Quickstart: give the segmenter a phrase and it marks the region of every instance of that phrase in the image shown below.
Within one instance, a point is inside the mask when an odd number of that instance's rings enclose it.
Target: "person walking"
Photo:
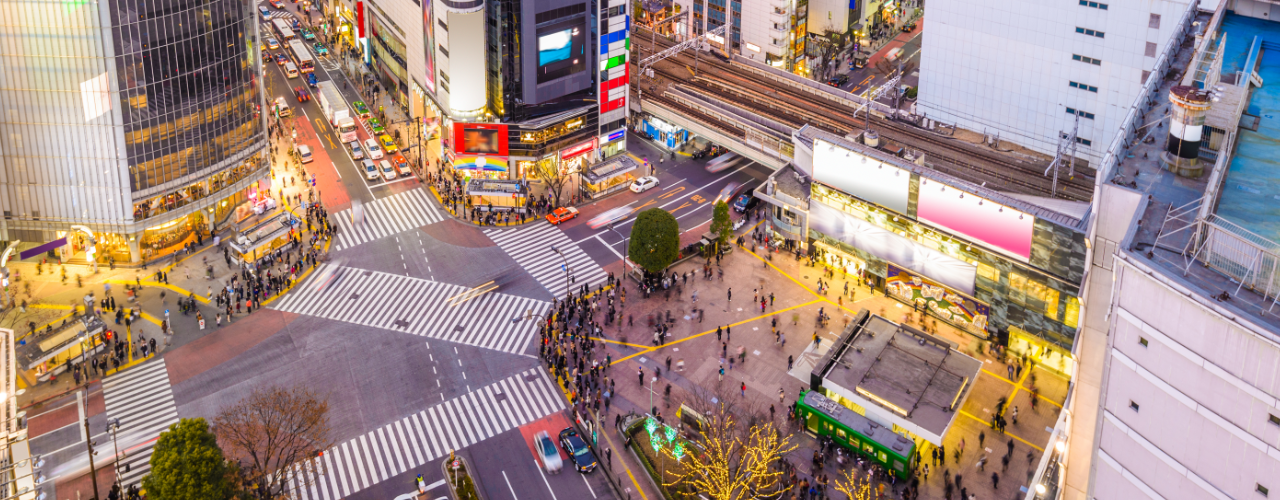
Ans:
[[[744,381],[743,383],[742,381],[740,388],[742,397],[745,397],[746,386]]]
[[[643,386],[644,376],[643,367],[639,367],[641,368],[638,368],[638,383],[642,388]]]

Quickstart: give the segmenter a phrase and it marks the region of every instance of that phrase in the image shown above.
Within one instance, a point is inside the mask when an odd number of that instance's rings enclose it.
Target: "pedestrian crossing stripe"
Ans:
[[[540,368],[533,368],[485,387],[462,395],[334,446],[322,454],[291,467],[285,478],[292,498],[303,500],[334,500],[346,498],[389,479],[414,470],[422,471],[427,464],[449,455],[450,450],[460,450],[567,408],[546,372]]]
[[[179,420],[164,359],[158,358],[126,371],[106,377],[102,382],[107,419],[119,419],[119,429],[116,436],[116,443],[123,453],[120,462],[119,472],[120,484],[125,487],[139,483],[150,470],[149,460],[158,436]]]
[[[537,320],[523,321],[526,313],[544,314],[551,308],[548,302],[500,293],[477,293],[474,289],[428,280],[375,271],[324,264],[298,289],[291,292],[272,307],[278,310],[406,333],[515,354],[523,354],[537,332]]]
[[[382,198],[363,204],[363,215],[360,221],[351,220],[356,208],[350,208],[337,213],[336,220],[339,230],[333,246],[333,250],[341,250],[440,221],[444,218],[430,200],[431,196],[423,188],[419,187],[407,191]]]
[[[515,229],[486,229],[485,234],[507,253],[524,269],[556,298],[563,298],[570,286],[575,290],[585,284],[592,288],[607,280],[608,275],[598,264],[574,243],[558,228],[545,221],[541,221]],[[563,267],[567,261],[572,283],[566,283],[566,272]],[[551,248],[553,247],[563,253],[563,257]]]

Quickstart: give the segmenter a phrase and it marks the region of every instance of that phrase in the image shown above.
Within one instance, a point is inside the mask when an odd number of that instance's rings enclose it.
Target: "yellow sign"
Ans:
[[[530,132],[525,132],[521,137],[522,142],[531,143],[536,141],[534,134]]]
[[[565,127],[571,130],[581,127],[585,121],[581,118],[576,119],[572,120],[565,123]]]

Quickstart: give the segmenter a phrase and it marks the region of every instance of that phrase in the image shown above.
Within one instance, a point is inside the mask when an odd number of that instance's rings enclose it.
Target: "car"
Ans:
[[[745,212],[754,208],[758,205],[759,200],[751,194],[747,193],[748,194],[743,194],[737,197],[732,205],[735,211],[740,213]]]
[[[385,132],[385,129],[377,118],[373,117],[369,117],[367,120],[369,127],[375,135],[380,135]]]
[[[391,164],[391,163],[384,159],[385,160],[380,161],[379,164],[380,170],[383,178],[388,181],[394,180],[399,175],[395,169]]]
[[[363,101],[355,101],[351,104],[355,110],[356,115],[362,119],[369,118],[370,114],[369,108],[367,106]]]
[[[568,453],[577,471],[583,473],[589,473],[595,469],[598,464],[594,455],[591,451],[587,444],[572,427],[562,430],[559,434],[560,446]]]
[[[292,115],[291,109],[284,97],[278,97],[275,101],[275,106],[278,116],[284,117]]]
[[[589,220],[587,224],[590,228],[595,229],[608,225],[613,224],[625,219],[634,213],[635,209],[630,206],[621,206],[606,211]]]
[[[277,64],[281,66],[289,62],[287,55],[283,53],[277,53],[274,57]]]
[[[314,72],[310,72],[312,73],[307,73],[307,81],[308,85],[314,88],[317,87],[318,81]]]
[[[386,134],[383,134],[379,137],[380,143],[384,150],[388,153],[394,153],[398,151],[398,147],[395,142],[391,136]]]
[[[300,162],[304,164],[312,162],[314,158],[313,157],[312,151],[309,146],[305,145],[297,145],[297,151],[300,158]]]
[[[270,53],[266,52],[265,47],[264,48],[262,52],[262,56],[264,64],[269,63],[273,61],[273,57]]]
[[[842,74],[828,79],[827,84],[836,87],[841,87],[849,82],[849,78],[847,74]]]
[[[397,154],[392,157],[392,162],[399,173],[400,176],[409,176],[413,174],[409,163],[402,154]]]
[[[561,207],[556,209],[546,216],[547,220],[553,225],[557,225],[562,222],[575,218],[579,215],[579,211],[573,207]]]
[[[351,156],[352,156],[353,160],[362,160],[365,156],[364,151],[359,141],[353,141],[348,144]]]
[[[378,180],[381,176],[377,166],[373,160],[367,158],[362,161],[362,165],[364,169],[366,178],[369,180]]]
[[[375,139],[370,138],[364,141],[364,145],[370,159],[378,160],[384,157],[384,153]]]
[[[311,97],[308,91],[303,87],[300,86],[293,89],[296,97],[299,102],[310,101]]]
[[[329,53],[328,49],[320,43],[314,43],[313,47],[315,51],[318,56],[327,56]]]
[[[295,18],[296,19],[292,19],[291,29],[295,31],[295,32],[301,30],[301,25],[299,20]]]
[[[645,176],[647,177],[642,177],[632,182],[630,186],[630,190],[637,193],[642,193],[660,184],[657,178],[652,176]]]
[[[562,471],[563,462],[559,453],[549,435],[546,431],[539,431],[534,437],[534,445],[537,450],[537,455],[545,471],[550,474],[554,474]]]
[[[301,35],[304,40],[314,40],[316,37],[316,35],[308,29],[304,28],[301,31]]]
[[[280,47],[278,40],[269,37],[266,41],[268,49],[279,49]]]
[[[270,16],[270,12],[266,7],[260,6],[259,8],[259,12],[262,18],[262,19],[267,20]]]
[[[274,8],[279,9],[284,9],[284,4],[279,0],[269,0],[269,2]]]

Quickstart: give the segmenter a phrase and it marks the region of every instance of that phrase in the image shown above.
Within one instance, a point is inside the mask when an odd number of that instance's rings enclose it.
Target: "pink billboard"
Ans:
[[[919,193],[917,213],[919,219],[968,239],[986,244],[1024,261],[1029,261],[1035,217],[952,187],[922,179]]]

